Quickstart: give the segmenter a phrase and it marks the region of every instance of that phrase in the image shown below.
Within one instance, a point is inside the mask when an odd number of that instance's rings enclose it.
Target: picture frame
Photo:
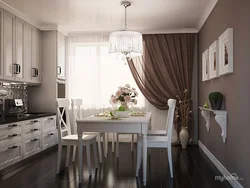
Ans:
[[[220,66],[220,70],[219,74],[222,75],[233,73],[233,28],[228,28],[219,38],[219,50]]]
[[[209,56],[208,49],[206,49],[202,54],[202,80],[203,82],[209,80]]]
[[[219,57],[218,40],[215,41],[210,45],[209,50],[209,77],[210,79],[217,78],[219,75]]]

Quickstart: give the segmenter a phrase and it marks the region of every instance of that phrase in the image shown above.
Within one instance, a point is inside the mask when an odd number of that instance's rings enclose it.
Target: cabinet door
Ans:
[[[24,67],[25,80],[28,82],[32,82],[32,76],[35,76],[35,70],[32,70],[32,33],[33,27],[30,25],[26,23],[25,36],[25,69]]]
[[[3,55],[4,73],[4,79],[10,80],[14,80],[14,74],[17,71],[16,66],[13,66],[15,50],[14,47],[15,41],[15,16],[5,11],[4,10],[3,29],[4,30],[3,37],[4,44],[3,49]],[[14,71],[15,69],[15,72]]]
[[[24,81],[24,45],[25,27],[25,22],[22,20],[16,17],[15,22],[15,57],[14,66],[17,70],[15,76],[16,76],[16,80],[20,81]]]
[[[57,57],[58,65],[57,69],[58,73],[57,72],[58,76],[58,79],[62,79],[65,80],[66,78],[66,37],[62,34],[59,32],[58,31],[57,44]]]
[[[41,31],[35,28],[33,28],[32,33],[32,76],[32,80],[37,83],[41,83]]]
[[[0,62],[0,79],[3,79],[3,69],[4,71],[3,62],[3,58],[2,60],[3,54],[3,9],[0,9],[0,59],[1,57]]]

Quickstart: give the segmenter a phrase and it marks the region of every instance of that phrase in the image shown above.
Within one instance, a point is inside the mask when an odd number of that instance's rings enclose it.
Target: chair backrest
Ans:
[[[168,105],[169,107],[167,119],[166,124],[167,134],[169,142],[168,143],[170,147],[171,145],[172,135],[173,125],[174,115],[176,103],[176,100],[174,99],[169,99],[168,101]]]
[[[69,115],[69,110],[70,102],[69,100],[64,98],[59,98],[61,99],[57,99],[57,110],[58,128],[58,134],[59,142],[61,142],[62,137],[67,135],[71,135],[71,131]]]
[[[81,113],[82,100],[80,99],[71,99],[72,114],[73,118],[73,123],[74,127],[73,125],[75,132],[77,128],[76,121],[78,119],[82,119],[82,111]]]

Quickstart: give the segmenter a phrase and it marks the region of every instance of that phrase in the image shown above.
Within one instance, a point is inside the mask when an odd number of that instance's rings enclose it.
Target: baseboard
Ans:
[[[200,140],[198,140],[198,144],[199,146],[207,156],[218,169],[224,176],[230,177],[232,173],[229,172],[219,161],[203,144]],[[240,181],[232,180],[228,180],[228,181],[231,185],[234,188],[243,188],[243,186],[238,182]]]

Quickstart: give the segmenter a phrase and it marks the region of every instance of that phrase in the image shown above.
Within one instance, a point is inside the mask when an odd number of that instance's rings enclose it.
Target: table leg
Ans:
[[[143,134],[143,185],[146,186],[147,176],[147,134]]]
[[[83,168],[82,165],[82,148],[83,146],[82,133],[78,133],[78,156],[79,160],[78,158],[79,162],[78,166],[79,174],[79,184],[83,183],[82,182],[83,171],[82,168]]]

